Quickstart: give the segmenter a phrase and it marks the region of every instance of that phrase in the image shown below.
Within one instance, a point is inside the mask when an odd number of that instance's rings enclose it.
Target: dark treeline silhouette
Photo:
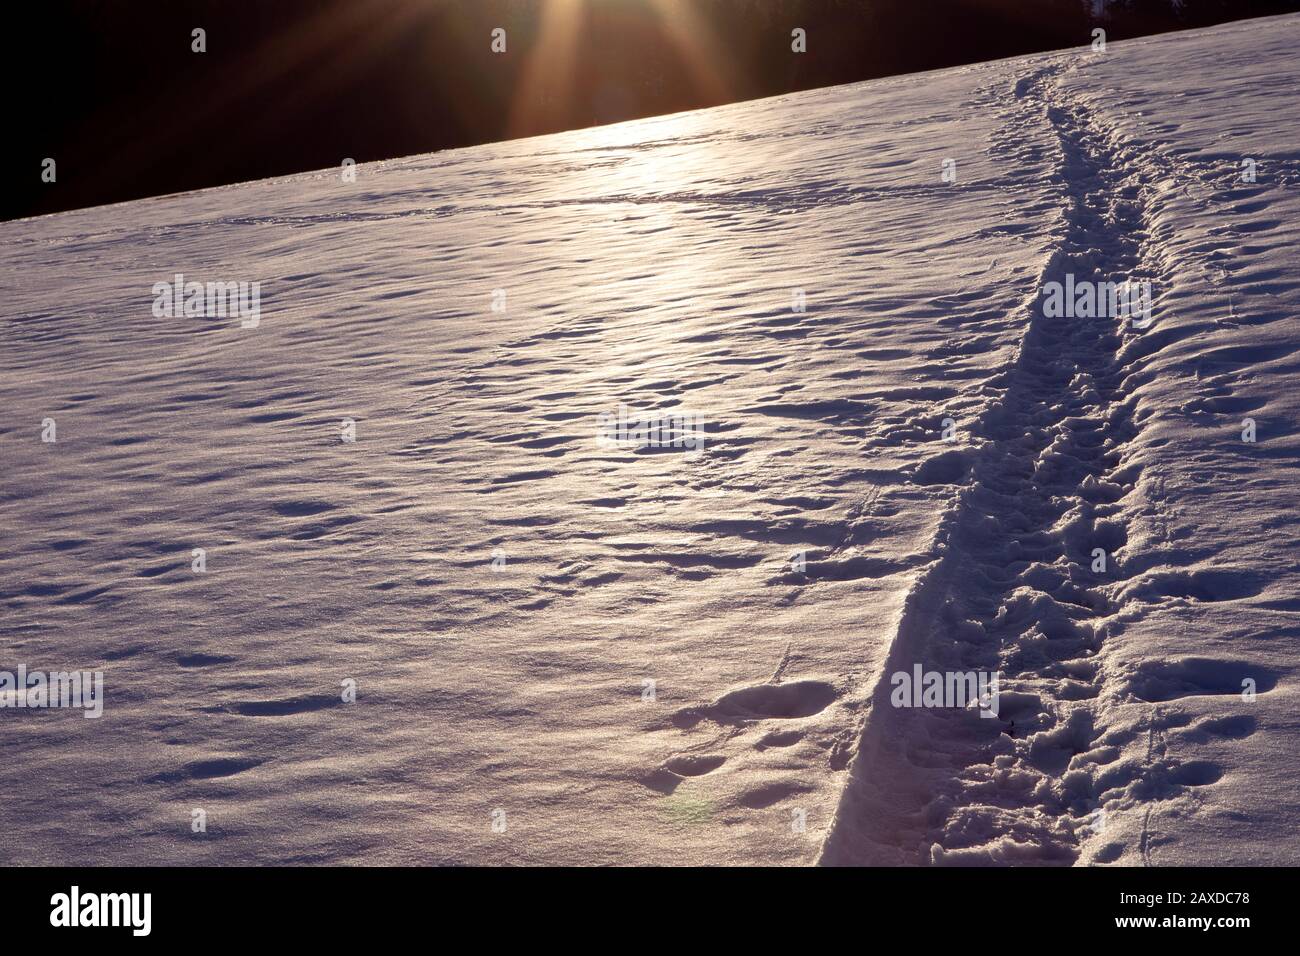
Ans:
[[[41,0],[30,23],[7,25],[3,49],[9,130],[2,216],[6,219],[337,165],[347,156],[359,162],[629,119],[810,88],[1086,44],[1095,25],[1106,28],[1108,40],[1298,10],[1300,0],[740,0],[133,0]],[[48,157],[57,161],[55,183],[41,182],[42,163]],[[793,53],[791,30],[806,30],[807,53]],[[506,51],[493,53],[491,31],[506,30]],[[191,51],[193,29],[206,31],[206,52]]]

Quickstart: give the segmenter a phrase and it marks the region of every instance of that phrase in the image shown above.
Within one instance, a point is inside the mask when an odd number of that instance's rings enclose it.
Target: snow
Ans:
[[[0,529],[0,669],[103,671],[104,717],[67,710],[0,709],[3,863],[1039,863],[1062,864],[1296,863],[1296,563],[1297,269],[1300,104],[1293,92],[1300,17],[1284,17],[811,92],[624,124],[356,167],[355,183],[330,170],[4,225]],[[1043,316],[1041,289],[1065,277],[1151,281],[1153,322]],[[1000,672],[1000,713],[890,706],[890,674],[914,669]],[[155,317],[153,288],[180,273],[197,282],[260,282],[256,327],[229,316]],[[634,413],[695,412],[705,424],[703,449],[607,442],[597,424],[624,405]],[[1241,159],[1257,159],[1257,182],[1241,182]]]

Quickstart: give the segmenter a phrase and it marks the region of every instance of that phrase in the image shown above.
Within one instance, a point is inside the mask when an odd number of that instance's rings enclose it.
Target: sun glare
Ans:
[[[588,8],[604,3],[639,4],[652,12],[679,58],[694,91],[704,102],[719,103],[729,101],[737,89],[725,46],[714,35],[711,27],[690,3],[679,0],[545,0],[537,42],[528,57],[511,111],[508,127],[512,135],[525,135],[538,129],[538,92],[542,90],[542,102],[552,101],[569,102],[581,91],[574,88],[578,46],[583,41],[584,18]]]

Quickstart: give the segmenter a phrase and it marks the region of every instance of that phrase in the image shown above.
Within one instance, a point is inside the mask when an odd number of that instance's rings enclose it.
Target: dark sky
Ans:
[[[1109,39],[1300,9],[1300,0],[1149,0],[1112,1],[1099,19],[1092,0],[36,0],[25,24],[15,20],[19,4],[6,6],[3,64],[8,111],[2,218],[19,217],[337,165],[346,157],[366,161],[632,118],[790,91],[1087,43],[1094,22],[1106,26]],[[807,30],[808,52],[791,52],[791,29]],[[506,29],[506,53],[491,51],[494,27]],[[206,53],[192,52],[192,29],[206,30]],[[41,182],[42,162],[56,159],[56,182]]]

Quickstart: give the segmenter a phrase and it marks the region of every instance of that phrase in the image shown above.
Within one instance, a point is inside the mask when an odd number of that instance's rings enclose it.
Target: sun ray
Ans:
[[[517,84],[507,123],[508,136],[518,136],[536,132],[547,115],[549,105],[557,100],[563,104],[573,98],[577,48],[582,30],[584,0],[548,0],[541,14],[542,18],[535,46],[530,52]]]
[[[649,0],[668,33],[673,45],[680,56],[698,95],[710,104],[725,102],[733,98],[740,90],[734,66],[725,46],[705,19],[691,3],[680,0]]]

